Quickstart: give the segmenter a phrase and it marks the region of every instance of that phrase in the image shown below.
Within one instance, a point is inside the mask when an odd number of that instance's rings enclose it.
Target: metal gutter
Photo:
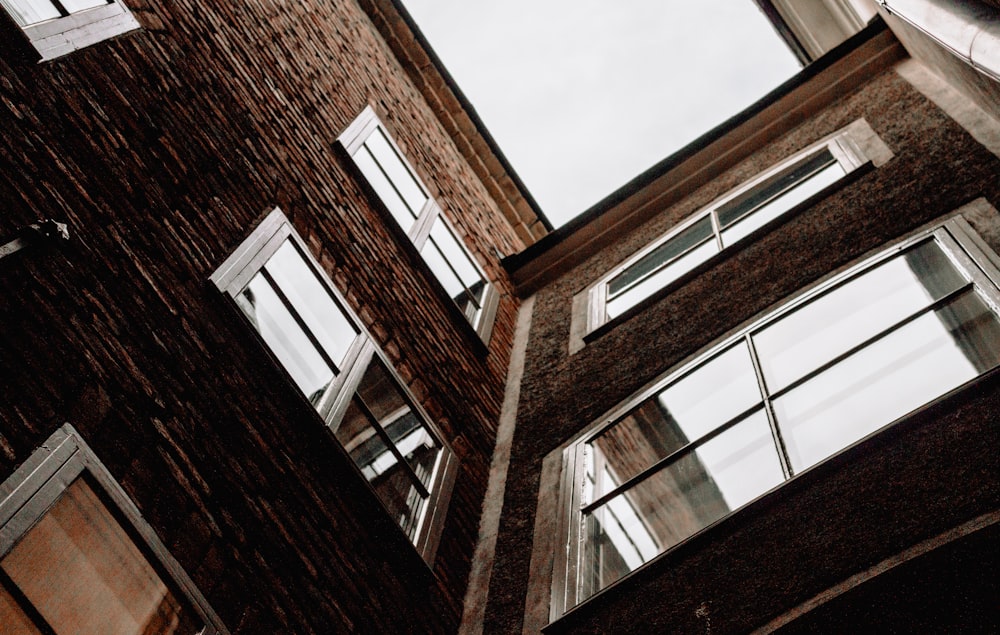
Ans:
[[[995,80],[1000,81],[1000,10],[979,0],[876,0],[880,7],[925,34],[954,55]]]

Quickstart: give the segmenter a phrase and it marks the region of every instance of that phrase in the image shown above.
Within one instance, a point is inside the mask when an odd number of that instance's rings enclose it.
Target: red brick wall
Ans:
[[[233,632],[453,632],[458,622],[501,399],[517,306],[494,252],[513,253],[521,245],[363,12],[352,2],[285,3],[274,0],[226,3],[169,1],[128,3],[144,29],[40,65],[9,20],[0,24],[0,236],[45,216],[66,221],[72,236],[67,244],[32,248],[0,261],[0,354],[4,369],[0,394],[0,474],[7,475],[64,420],[75,424]],[[274,205],[284,210],[450,441],[462,461],[435,567],[429,572],[313,413],[206,279]],[[368,103],[373,104],[503,296],[488,354],[442,298],[423,262],[370,202],[334,139]]]

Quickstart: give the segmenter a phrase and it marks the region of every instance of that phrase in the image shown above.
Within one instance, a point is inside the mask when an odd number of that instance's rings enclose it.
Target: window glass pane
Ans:
[[[929,240],[843,284],[767,327],[753,336],[769,391],[779,390],[791,382],[937,300],[966,283],[965,279],[935,241]]]
[[[341,364],[348,349],[358,334],[357,330],[334,300],[325,286],[309,266],[291,241],[287,239],[268,262],[265,267],[306,324],[308,328],[336,364]]]
[[[780,483],[783,478],[767,419],[762,412],[758,412],[692,452],[687,453],[640,483],[620,494],[584,517],[586,540],[582,570],[589,579],[584,585],[585,592],[595,592],[708,525]]]
[[[427,428],[412,408],[394,379],[380,359],[374,357],[365,372],[358,389],[358,395],[369,409],[413,470],[425,485],[429,485],[434,465],[440,450]],[[396,460],[391,455],[382,458],[383,463]]]
[[[797,186],[821,170],[836,162],[834,158],[826,147],[819,151],[801,159],[792,165],[758,183],[749,189],[718,206],[717,213],[721,229],[728,227],[769,201],[786,191]]]
[[[437,244],[432,238],[424,243],[420,253],[436,278],[442,285],[448,294],[464,312],[470,301],[469,295],[460,279],[455,274]]]
[[[606,303],[606,312],[609,319],[618,316],[668,284],[707,260],[719,251],[714,238],[703,243],[675,260],[652,275]]]
[[[781,194],[754,209],[748,210],[742,218],[727,227],[721,221],[722,212],[720,208],[720,223],[724,228],[721,235],[724,246],[728,246],[743,238],[772,220],[780,216],[800,203],[846,175],[845,171],[839,163],[833,162]]]
[[[460,244],[444,220],[439,217],[434,223],[430,232],[430,237],[436,244],[443,255],[451,265],[466,288],[474,292],[479,292],[475,300],[477,304],[481,301],[484,288],[482,277],[464,246]]]
[[[79,479],[68,487],[55,504],[0,563],[1,567],[58,635],[83,633],[122,634],[171,633],[186,634],[198,633],[203,625],[191,609],[177,599],[95,493],[85,481]]]
[[[1000,363],[1000,322],[974,291],[968,291],[935,312],[925,314],[835,365],[774,401],[774,407],[794,471],[798,471],[816,463],[872,432]]]
[[[326,363],[263,275],[258,272],[237,299],[237,304],[255,327],[272,351],[303,393],[315,404],[334,375],[334,370]]]
[[[50,2],[46,0],[0,0],[0,4],[5,8],[19,26],[25,26],[51,19],[58,18],[60,14],[57,8]]]
[[[391,515],[411,540],[415,535],[424,506],[425,500],[415,485],[408,471],[402,468],[374,427],[376,423],[370,419],[354,398],[350,403],[336,432],[336,436],[366,477]]]
[[[357,165],[388,210],[404,231],[408,233],[420,209],[412,210],[396,190],[376,163],[367,146],[362,146],[353,156]]]
[[[710,217],[706,216],[691,226],[665,242],[631,265],[608,283],[608,292],[609,298],[613,298],[652,275],[668,263],[700,243],[714,236]]]
[[[80,11],[105,5],[109,3],[108,0],[60,0],[61,3],[66,10],[70,13],[75,13]]]
[[[613,479],[597,478],[593,488],[595,498],[605,494],[666,456],[729,421],[762,401],[755,373],[745,342],[741,341],[669,386],[655,397],[645,402],[616,424],[591,441],[585,460],[600,464]]]
[[[365,144],[377,162],[401,196],[413,214],[418,215],[428,198],[405,163],[388,141],[380,126],[366,139]]]

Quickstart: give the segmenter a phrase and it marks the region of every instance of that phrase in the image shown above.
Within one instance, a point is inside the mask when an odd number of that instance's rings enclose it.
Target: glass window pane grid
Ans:
[[[714,208],[718,218],[720,228],[725,229],[745,218],[756,210],[806,181],[827,167],[837,163],[837,161],[825,146],[821,151],[806,157],[788,168],[749,187],[745,192]]]
[[[462,309],[464,304],[458,298],[463,298],[474,306],[477,311],[481,308],[480,299],[462,279],[458,272],[439,244],[432,235],[427,241],[432,243],[441,257],[446,266],[458,281],[463,290],[459,295],[454,298]]]
[[[676,461],[696,450],[703,445],[711,441],[728,430],[746,420],[762,409],[762,403],[757,403],[731,419],[721,424],[711,431],[665,456],[629,479],[590,502],[583,501],[580,512],[585,514],[599,507],[611,499],[639,484]]]
[[[774,175],[754,184],[741,194],[703,212],[702,219],[710,219],[712,235],[717,248],[715,253],[706,256],[704,260],[726,249],[746,235],[741,235],[734,239],[729,235],[761,208],[790,193],[816,175],[832,167],[839,167],[841,172],[831,183],[839,180],[849,172],[832,152],[829,142],[820,149]],[[688,246],[685,252],[674,256],[649,271],[631,272],[636,267],[650,266],[649,260],[661,249],[701,224],[703,220],[699,219],[670,239],[665,241],[604,283],[606,290],[604,302],[604,321],[615,318],[687,272],[691,267],[682,270],[675,276],[669,276],[654,287],[623,303],[619,297],[647,281],[684,256],[708,242],[708,238],[692,246]],[[738,209],[748,200],[752,201],[753,205],[744,210],[737,216],[724,220],[720,214],[725,215],[731,207]],[[621,306],[610,310],[616,299]],[[766,188],[764,197],[760,197],[762,187]],[[779,217],[788,210],[783,210],[774,217]],[[744,233],[749,234],[758,228],[754,228]],[[755,201],[754,195],[761,199]]]
[[[594,501],[584,505],[581,513],[588,513],[622,492],[642,482],[656,472],[707,442],[751,415],[761,408],[761,404],[755,404],[751,408],[699,438],[671,453],[617,487],[602,495]],[[782,389],[768,395],[765,401],[765,410],[772,414],[770,401],[792,390],[857,352],[864,349],[914,320],[945,305],[963,293],[971,290],[974,286],[969,283],[915,313],[894,324],[872,337],[846,351]],[[781,455],[787,454],[779,428],[776,432]],[[788,466],[789,476],[794,475],[792,468]],[[762,385],[762,389],[766,390],[766,386]]]
[[[339,367],[319,341],[313,332],[308,326],[294,305],[289,299],[281,287],[276,282],[266,267],[260,270],[261,275],[265,278],[284,305],[297,324],[315,348],[324,361],[333,371],[335,375],[340,373]]]
[[[400,466],[407,474],[411,480],[414,487],[419,491],[421,496],[425,498],[429,496],[429,492],[421,480],[410,465],[405,459],[387,432],[380,424],[377,418],[365,402],[359,397],[354,401],[368,419],[372,427],[386,445],[386,446],[393,455]]]
[[[610,300],[621,295],[657,273],[713,238],[715,233],[709,215],[704,215],[701,219],[697,220],[688,227],[654,248],[648,253],[622,271],[608,282],[608,299]],[[657,262],[664,250],[669,251],[670,246],[682,245],[681,251],[671,255],[665,260]]]

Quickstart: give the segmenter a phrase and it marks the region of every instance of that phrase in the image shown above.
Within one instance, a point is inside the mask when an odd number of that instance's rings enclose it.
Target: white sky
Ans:
[[[407,8],[546,215],[559,227],[634,177],[757,100],[799,70],[798,63],[751,0],[437,0],[403,0]]]

